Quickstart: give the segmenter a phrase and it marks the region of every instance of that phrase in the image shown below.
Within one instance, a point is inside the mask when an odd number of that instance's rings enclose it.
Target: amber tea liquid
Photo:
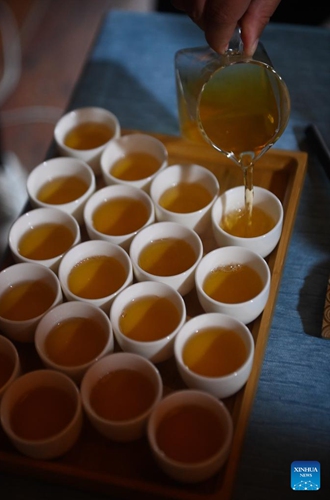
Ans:
[[[74,416],[75,412],[75,405],[73,399],[63,390],[53,387],[42,386],[31,390],[22,396],[14,406],[10,418],[13,431],[19,436],[24,439],[35,440],[47,439],[61,432],[70,422]]]
[[[35,260],[43,260],[50,259],[62,254],[70,248],[74,241],[74,236],[70,229],[61,224],[46,223],[29,229],[21,238],[18,245],[18,250],[21,255],[27,258]]]
[[[188,339],[183,349],[182,355],[184,364],[192,371],[200,375],[208,377],[216,377],[225,376],[234,372],[243,365],[247,358],[247,350],[244,342],[236,331],[215,327],[198,330],[192,337]]]
[[[130,420],[145,412],[152,404],[156,395],[155,389],[153,385],[146,375],[131,369],[118,369],[103,376],[96,384],[91,392],[90,401],[91,405],[96,413],[103,418],[111,421]]]
[[[196,258],[193,248],[185,240],[177,238],[163,238],[149,242],[141,252],[139,259],[139,266],[150,274],[161,276],[171,276],[184,272],[194,265]]]
[[[243,264],[231,264],[216,268],[209,273],[204,280],[203,287],[205,293],[215,300],[224,303],[239,303],[251,300],[261,292],[263,287],[262,279],[256,271],[247,265]]]
[[[67,147],[78,150],[87,150],[96,148],[101,146],[110,140],[114,135],[113,131],[109,126],[104,123],[98,122],[85,122],[77,125],[71,130],[67,134],[64,139],[64,143]]]
[[[201,143],[208,141],[217,149],[223,152],[239,165],[242,169],[244,174],[245,196],[245,204],[250,214],[252,213],[253,199],[253,165],[256,159],[277,140],[282,131],[290,109],[289,97],[285,84],[272,68],[258,61],[252,60],[248,62],[238,62],[234,64],[229,64],[215,71],[208,81],[204,84],[197,103],[197,120],[192,120],[183,97],[180,93],[178,103],[181,129],[183,136],[190,140]],[[193,82],[190,91],[194,96]],[[190,88],[187,84],[187,94]]]
[[[161,196],[158,204],[167,210],[178,213],[188,213],[197,211],[202,209],[208,205],[212,201],[212,197],[208,190],[202,185],[198,183],[193,183],[181,182],[167,189]]]
[[[105,346],[107,341],[105,333],[101,326],[97,321],[90,318],[82,317],[74,317],[58,322],[56,326],[50,331],[45,341],[45,349],[48,356],[52,361],[59,365],[72,367],[82,365],[96,358],[101,353]]]
[[[120,158],[115,162],[110,171],[111,175],[119,179],[127,181],[134,181],[144,179],[152,175],[160,168],[161,164],[157,158],[148,153],[140,152],[131,152]]]
[[[94,228],[101,233],[116,236],[128,234],[135,232],[147,223],[149,216],[148,210],[146,206],[142,201],[127,197],[120,197],[103,202],[94,212],[92,218]]]
[[[38,316],[42,314],[51,307],[55,299],[55,292],[49,285],[40,280],[35,281],[28,281],[19,283],[12,286],[5,292],[2,295],[0,301],[0,316],[8,320],[17,321],[24,321]]]
[[[200,96],[198,112],[200,125],[204,132],[215,148],[230,154],[234,160],[242,167],[244,175],[245,193],[245,203],[250,217],[252,213],[253,195],[253,165],[256,158],[270,145],[274,143],[280,130],[280,119],[279,108],[274,89],[279,85],[274,72],[266,66],[256,61],[251,61],[247,63],[239,63],[227,66],[216,71],[204,86]]]
[[[68,279],[68,286],[72,293],[83,298],[90,299],[96,299],[110,295],[117,291],[124,283],[127,275],[123,264],[114,257],[104,256],[100,255],[87,258],[75,265],[69,274]]]
[[[79,198],[87,191],[88,187],[87,183],[82,179],[76,176],[66,176],[55,178],[49,181],[42,186],[37,194],[37,198],[44,203],[56,205],[69,203]]]
[[[252,159],[260,154],[265,147],[275,139],[280,127],[278,105],[274,90],[272,73],[263,65],[253,61],[249,63],[239,63],[224,67],[216,71],[205,85],[200,95],[199,108],[199,117],[201,125],[206,134],[216,147],[232,154],[241,162],[242,154],[249,153]]]
[[[208,459],[214,455],[222,445],[225,438],[224,433],[218,418],[208,409],[191,404],[192,405],[185,405],[169,412],[164,417],[160,423],[157,431],[156,438],[158,446],[169,458],[185,463],[197,463]]]
[[[127,305],[120,316],[119,325],[123,334],[128,337],[138,341],[152,341],[161,339],[172,333],[177,327],[180,321],[180,316],[178,311],[174,304],[166,297],[150,296],[134,299]]]
[[[253,207],[252,215],[249,214],[248,210],[244,207],[240,209],[231,211],[223,216],[220,222],[220,227],[228,233],[234,236],[245,238],[251,238],[260,236],[265,234],[272,230],[275,226],[275,220],[257,205]]]

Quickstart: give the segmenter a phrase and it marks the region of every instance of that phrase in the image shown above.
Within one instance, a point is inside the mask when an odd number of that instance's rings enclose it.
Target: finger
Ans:
[[[281,0],[253,0],[240,21],[241,35],[245,53],[252,57],[257,47],[258,41],[262,33],[279,4]]]
[[[228,46],[230,40],[238,23],[247,11],[251,0],[239,0],[238,2],[234,2],[231,0],[210,0],[205,4],[204,19],[204,27],[206,39],[210,46],[218,53],[224,53]]]

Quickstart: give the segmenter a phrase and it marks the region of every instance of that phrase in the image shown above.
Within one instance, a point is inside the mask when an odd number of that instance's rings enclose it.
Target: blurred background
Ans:
[[[166,12],[178,12],[172,6],[169,0],[0,0],[0,44],[1,48],[0,65],[0,115],[1,151],[14,153],[27,172],[43,160],[52,139],[53,126],[68,104],[70,97],[103,18],[110,9],[155,10]],[[319,25],[326,24],[330,15],[330,2],[315,0],[309,4],[300,0],[282,0],[271,21]]]
[[[316,25],[327,24],[328,20],[330,17],[330,3],[323,0],[315,0],[311,3],[302,2],[301,0],[282,0],[272,18],[272,22],[283,22],[293,24],[297,24]],[[171,2],[168,0],[157,0],[157,9],[161,11],[174,12],[179,12],[171,6]]]
[[[27,174],[37,165],[43,161],[51,143],[54,126],[67,107],[72,93],[105,15],[110,9],[120,9],[145,11],[156,10],[163,12],[179,12],[172,7],[170,0],[0,0],[0,254],[6,243],[6,232],[10,223],[21,211],[26,200],[25,181]],[[274,22],[282,22],[330,26],[330,2],[315,0],[309,5],[298,0],[282,0],[272,20]]]

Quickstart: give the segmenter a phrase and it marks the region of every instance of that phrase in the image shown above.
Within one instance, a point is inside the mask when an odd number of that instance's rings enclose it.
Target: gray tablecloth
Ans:
[[[234,490],[233,500],[296,499],[299,492],[291,490],[290,477],[292,461],[319,461],[321,468],[321,489],[313,494],[319,498],[330,498],[330,341],[320,337],[326,285],[330,271],[330,182],[313,152],[309,151],[308,170],[286,262],[255,401],[252,411]],[[122,127],[171,134],[179,134],[174,76],[174,53],[181,48],[205,45],[204,34],[184,15],[112,11],[106,18],[89,60],[71,101],[70,108],[91,105],[98,105],[110,109],[119,117]],[[316,123],[330,144],[330,30],[313,27],[269,24],[261,39],[275,67],[287,83],[291,95],[292,111],[288,128],[275,147],[284,149],[306,150],[304,130],[309,123]],[[35,498],[52,499],[62,494],[79,499],[100,499],[101,496],[27,480],[18,485],[12,477],[0,474],[0,484],[9,493],[2,498]]]

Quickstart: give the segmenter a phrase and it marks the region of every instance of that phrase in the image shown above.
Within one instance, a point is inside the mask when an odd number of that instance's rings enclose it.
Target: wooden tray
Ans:
[[[133,443],[116,443],[108,441],[96,432],[85,419],[82,435],[72,450],[61,458],[53,461],[37,461],[24,456],[15,450],[0,428],[0,468],[4,471],[32,475],[37,478],[60,482],[97,492],[102,492],[114,497],[142,499],[215,500],[228,500],[231,495],[246,429],[257,386],[275,306],[285,259],[294,223],[306,170],[307,153],[277,150],[273,149],[257,162],[254,175],[254,184],[267,188],[276,194],[283,203],[284,211],[283,231],[279,244],[267,259],[272,275],[272,279],[269,299],[263,314],[249,325],[255,341],[255,359],[251,374],[247,383],[236,395],[226,399],[225,403],[231,412],[234,423],[234,434],[231,453],[226,464],[220,472],[209,480],[193,485],[182,485],[168,478],[158,467],[152,457],[145,437]],[[169,154],[169,163],[196,163],[208,168],[218,177],[221,192],[231,187],[242,184],[242,173],[238,167],[207,145],[190,144],[180,138],[155,134],[167,147]],[[165,393],[184,387],[176,370],[174,358],[157,365],[163,377]],[[36,354],[33,344],[22,345],[17,344],[24,371],[42,367]],[[194,290],[185,299],[189,317],[202,312]],[[210,250],[214,244],[211,234],[204,240],[206,251]]]

